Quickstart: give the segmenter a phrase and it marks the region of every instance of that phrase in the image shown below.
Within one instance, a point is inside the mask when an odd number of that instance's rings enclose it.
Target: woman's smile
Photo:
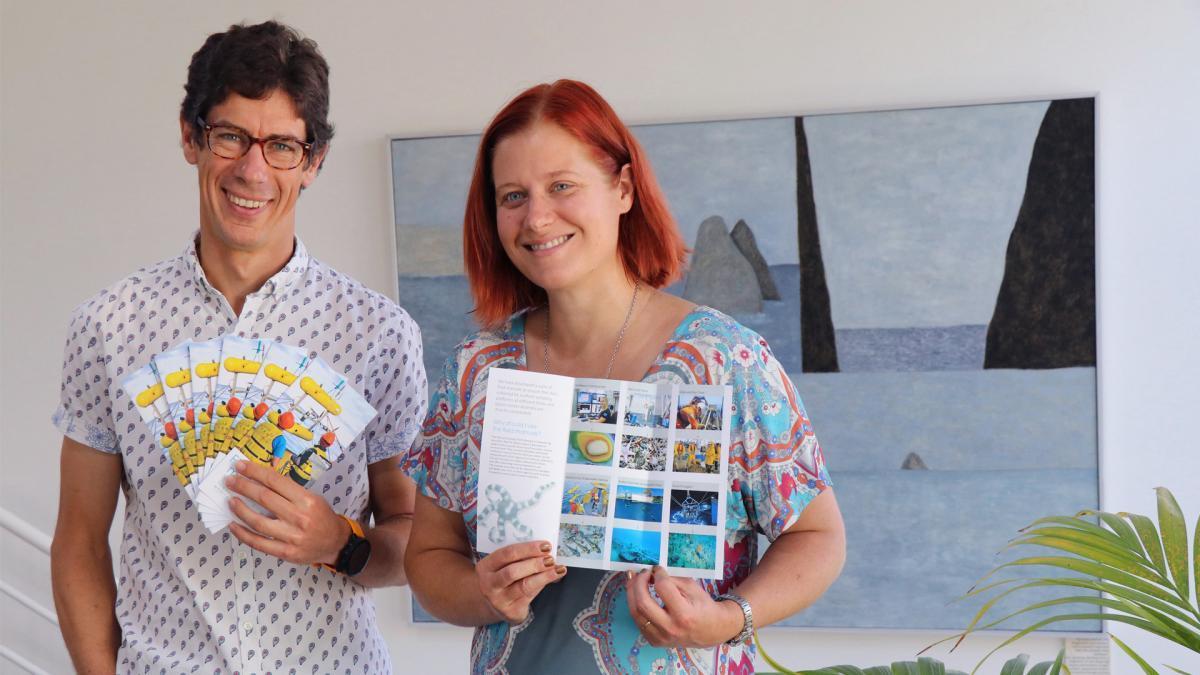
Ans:
[[[547,241],[529,244],[525,244],[526,249],[536,254],[548,254],[556,251],[564,244],[574,236],[573,234],[566,234]]]

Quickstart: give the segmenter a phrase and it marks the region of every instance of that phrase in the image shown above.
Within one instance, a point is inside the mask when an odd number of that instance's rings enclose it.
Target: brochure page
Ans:
[[[557,497],[561,492],[566,457],[563,448],[568,434],[573,379],[567,377],[509,369],[493,368],[488,372],[487,403],[482,432],[478,486],[476,547],[479,552],[489,553],[509,544],[546,538],[554,547],[558,526]]]
[[[724,531],[726,510],[731,389],[724,386],[702,386],[568,378],[521,371],[493,371],[490,378],[480,463],[480,503],[494,499],[485,493],[497,464],[504,465],[506,493],[495,495],[514,513],[528,513],[517,520],[530,531],[514,541],[541,538],[555,542],[555,558],[563,565],[609,570],[640,569],[661,563],[674,575],[711,578],[723,576]],[[518,419],[508,410],[513,406],[493,407],[493,386],[504,392],[518,376],[532,383],[548,377],[566,382],[554,385],[556,400],[562,386],[568,387],[569,409],[564,419],[549,406]],[[488,425],[499,423],[525,430],[526,436],[509,433],[506,442],[537,437],[537,451],[532,444],[518,456],[509,448],[499,462],[489,443]],[[500,520],[490,511],[486,521],[481,510],[477,541],[481,551],[495,550],[493,525]],[[557,479],[557,486],[544,489],[559,496],[553,524],[547,524],[545,492],[537,492]],[[531,406],[529,396],[519,396],[522,406]]]

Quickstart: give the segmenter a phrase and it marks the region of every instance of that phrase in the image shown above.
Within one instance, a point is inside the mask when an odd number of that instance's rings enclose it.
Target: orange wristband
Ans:
[[[337,515],[348,523],[352,531],[352,533],[360,538],[365,538],[364,530],[357,521],[343,514],[339,514]],[[314,563],[313,567],[323,567],[333,572],[338,573],[334,566],[324,563]]]

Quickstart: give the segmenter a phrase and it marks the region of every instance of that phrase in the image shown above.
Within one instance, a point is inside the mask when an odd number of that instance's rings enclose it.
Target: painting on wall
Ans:
[[[1039,517],[1098,506],[1094,219],[1094,98],[761,119],[635,126],[692,253],[687,275],[667,290],[725,312],[764,336],[796,384],[824,449],[847,528],[848,556],[843,574],[821,601],[784,622],[788,626],[960,629],[970,621],[979,603],[953,602],[997,561],[993,556],[1022,527]],[[436,380],[453,346],[473,328],[469,293],[461,262],[461,218],[478,136],[392,139],[391,151],[400,302],[422,327],[427,371]],[[1098,631],[1098,621],[1055,624],[1060,630]]]

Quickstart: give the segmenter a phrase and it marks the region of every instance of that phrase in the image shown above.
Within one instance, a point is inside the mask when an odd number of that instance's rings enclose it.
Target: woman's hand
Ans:
[[[530,603],[547,584],[560,580],[566,573],[566,566],[556,566],[554,559],[549,555],[551,543],[543,541],[534,541],[508,545],[489,554],[474,566],[480,590],[498,620],[502,620],[512,624],[519,624],[528,617]]]
[[[712,647],[733,638],[743,629],[744,617],[740,608],[732,602],[716,602],[695,579],[671,577],[665,568],[656,566],[637,574],[627,571],[626,590],[630,613],[638,629],[650,644],[657,647]],[[651,595],[651,582],[662,604]]]

